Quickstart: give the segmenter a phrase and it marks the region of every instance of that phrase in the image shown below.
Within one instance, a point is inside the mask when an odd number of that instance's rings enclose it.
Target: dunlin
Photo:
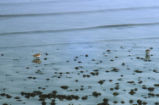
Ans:
[[[33,55],[33,57],[38,58],[40,58],[41,54],[39,53],[37,53]]]

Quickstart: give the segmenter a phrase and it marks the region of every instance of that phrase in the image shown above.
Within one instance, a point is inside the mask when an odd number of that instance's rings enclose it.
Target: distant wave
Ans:
[[[37,3],[35,4],[46,3],[52,3],[59,2],[59,1],[53,1],[47,0],[49,1],[46,0],[44,1],[27,1],[15,2],[16,1],[10,2],[1,2],[0,5],[16,5],[29,4],[34,4]],[[60,3],[61,2],[63,1],[60,1]]]
[[[154,39],[159,40],[159,37],[146,37],[144,38],[138,38],[124,39],[114,39],[110,40],[112,39],[108,40],[100,40],[85,42],[73,42],[59,43],[46,44],[38,45],[26,45],[18,46],[14,46],[6,47],[8,46],[4,47],[0,47],[0,49],[5,49],[10,48],[8,49],[13,48],[21,48],[32,47],[36,47],[51,46],[59,45],[74,44],[87,44],[100,43],[109,42],[113,42],[128,41],[132,41],[147,40],[156,40]]]
[[[42,4],[47,3],[59,3],[63,2],[61,3],[68,2],[66,3],[71,2],[71,3],[75,0],[45,0],[35,1],[29,0],[31,1],[22,1],[18,2],[14,1],[10,2],[0,2],[0,5],[21,5],[25,4],[23,5],[30,4],[41,4],[44,3]],[[88,0],[84,0],[81,2],[90,1]],[[80,0],[79,0],[80,2],[82,1]],[[93,0],[89,0],[91,1]]]
[[[126,8],[122,8],[110,9],[96,10],[82,11],[76,11],[66,12],[62,12],[48,13],[35,13],[21,14],[0,14],[0,17],[5,17],[9,18],[14,17],[25,17],[40,16],[45,16],[60,15],[70,15],[77,14],[81,14],[88,13],[86,14],[93,13],[107,12],[124,11],[137,10],[152,9],[159,9],[159,6],[154,6],[150,7],[138,7]]]
[[[45,33],[60,32],[66,32],[73,31],[88,30],[100,29],[115,28],[122,28],[126,27],[126,28],[130,27],[134,27],[135,25],[135,27],[140,26],[146,26],[159,25],[159,22],[154,22],[156,23],[143,23],[129,24],[118,24],[106,25],[96,26],[88,27],[74,28],[66,29],[52,30],[37,30],[29,31],[15,32],[1,33],[0,32],[0,36],[5,35],[13,35],[28,34],[34,34]]]

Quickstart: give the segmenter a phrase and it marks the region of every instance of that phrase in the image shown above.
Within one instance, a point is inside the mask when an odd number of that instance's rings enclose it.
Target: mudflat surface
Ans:
[[[1,93],[0,95],[1,103],[7,103],[13,105],[23,105],[21,104],[32,105],[38,104],[46,105],[41,102],[45,102],[49,105],[53,99],[57,105],[69,104],[80,105],[86,104],[87,105],[96,105],[104,102],[111,105],[116,104],[118,105],[123,104],[130,104],[145,103],[153,105],[158,102],[158,73],[159,73],[158,68],[158,40],[140,40],[138,41],[131,40],[127,41],[115,41],[105,42],[78,44],[64,44],[62,45],[33,47],[17,48],[11,48],[3,49],[0,57],[1,59],[0,65],[1,73],[0,75],[1,85],[0,89]],[[147,47],[152,49],[151,54],[151,61],[144,61],[145,55],[145,50]],[[42,56],[39,60],[35,60],[32,56],[35,50],[42,52]],[[148,44],[151,43],[151,46]]]

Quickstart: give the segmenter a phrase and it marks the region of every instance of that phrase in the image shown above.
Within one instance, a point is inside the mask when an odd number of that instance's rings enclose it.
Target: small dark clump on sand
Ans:
[[[130,95],[134,95],[135,93],[135,92],[132,88],[129,93]]]
[[[102,85],[105,81],[106,80],[102,80],[98,81],[99,84]]]
[[[144,71],[138,70],[133,71],[137,73],[142,73]]]
[[[97,97],[101,95],[101,93],[95,91],[91,94],[95,97]]]
[[[108,99],[104,98],[102,103],[96,104],[99,105],[111,105],[108,103]]]
[[[118,96],[120,94],[118,92],[114,92],[113,95],[114,96]]]
[[[84,96],[80,99],[84,100],[87,100],[88,96]]]
[[[62,89],[68,89],[68,86],[61,86]]]
[[[86,54],[85,57],[88,57],[88,54]]]

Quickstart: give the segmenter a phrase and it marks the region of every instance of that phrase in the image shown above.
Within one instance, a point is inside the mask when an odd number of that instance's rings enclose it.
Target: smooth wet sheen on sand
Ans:
[[[43,49],[43,54],[40,59],[41,63],[32,62],[33,58],[31,52],[34,48],[21,48],[20,51],[15,53],[16,48],[11,51],[10,49],[2,49],[4,56],[0,56],[3,61],[0,62],[1,73],[0,80],[1,80],[0,95],[1,103],[13,104],[20,105],[33,105],[37,104],[46,105],[60,105],[64,104],[83,105],[85,104],[90,105],[110,105],[115,104],[120,105],[124,104],[127,105],[129,104],[148,105],[152,104],[157,105],[158,101],[157,100],[159,96],[158,90],[159,88],[158,80],[157,76],[159,72],[158,63],[158,56],[159,56],[157,47],[158,43],[153,40],[147,40],[137,41],[134,40],[130,41],[124,41],[95,43],[58,45],[54,46],[37,47],[37,50]],[[143,59],[141,59],[145,57],[145,48],[151,48],[153,47],[152,52],[151,61],[146,61]],[[144,43],[151,43],[152,45],[148,47]],[[15,56],[11,56],[11,54],[18,54]],[[23,54],[27,55],[24,58]]]

